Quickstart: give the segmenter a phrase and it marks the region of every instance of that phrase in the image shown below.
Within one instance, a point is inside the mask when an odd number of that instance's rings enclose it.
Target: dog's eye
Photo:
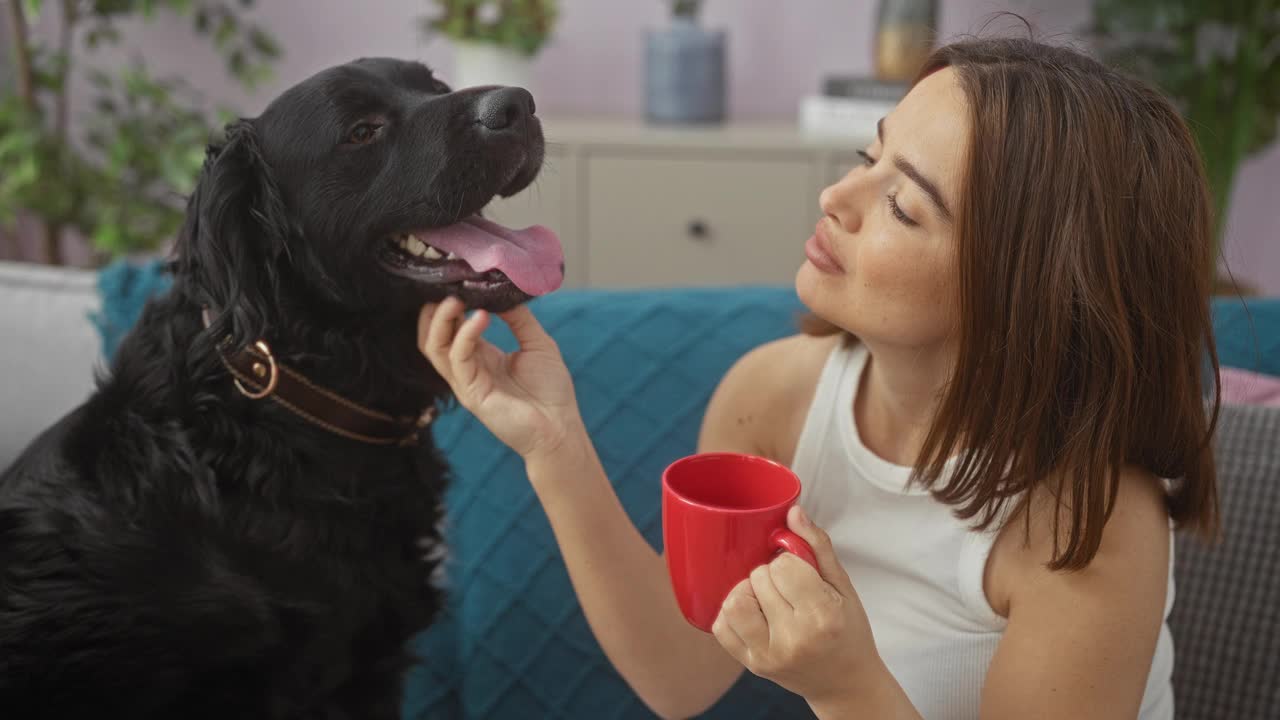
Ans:
[[[350,132],[347,139],[348,143],[353,144],[366,144],[374,140],[381,131],[382,125],[371,123],[362,123],[355,126]]]

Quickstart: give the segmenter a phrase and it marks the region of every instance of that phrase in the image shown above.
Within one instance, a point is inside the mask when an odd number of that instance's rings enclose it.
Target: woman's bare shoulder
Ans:
[[[1063,597],[1067,587],[1088,588],[1090,592],[1136,595],[1148,592],[1157,606],[1162,601],[1167,581],[1167,561],[1170,551],[1170,524],[1161,481],[1150,473],[1133,466],[1127,466],[1121,470],[1112,509],[1106,521],[1094,557],[1084,569],[1073,572],[1051,571],[1048,566],[1056,551],[1070,546],[1071,509],[1069,497],[1045,485],[1032,491],[1031,497],[1010,520],[997,540],[988,569],[989,592],[993,605],[1005,610],[1018,602],[1020,595],[1032,595],[1054,587],[1053,598]]]
[[[724,450],[756,454],[789,464],[822,370],[830,353],[842,340],[842,336],[817,337],[800,334],[773,341],[756,347],[738,359],[721,380],[708,406],[698,447],[703,451]]]
[[[988,566],[988,596],[994,609],[1009,619],[985,679],[982,703],[984,716],[1018,717],[1037,694],[1051,693],[1069,713],[1060,716],[1101,716],[1101,708],[1110,708],[1109,717],[1134,717],[1156,653],[1167,606],[1171,533],[1160,481],[1145,471],[1127,467],[1121,472],[1115,502],[1094,558],[1082,569],[1056,571],[1048,568],[1049,558],[1071,538],[1059,519],[1072,493],[1035,491],[1010,523],[1022,525],[1010,537],[998,539]]]
[[[756,347],[740,358],[731,368],[721,382],[721,386],[737,391],[755,389],[789,394],[799,387],[814,385],[826,361],[834,347],[842,341],[842,336],[835,335],[820,337],[798,334],[776,340]]]

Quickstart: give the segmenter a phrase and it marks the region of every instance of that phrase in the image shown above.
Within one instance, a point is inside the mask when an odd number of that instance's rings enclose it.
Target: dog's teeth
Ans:
[[[459,258],[455,253],[451,252],[446,255],[445,257],[446,260],[458,260]]]
[[[424,255],[427,251],[427,246],[415,237],[414,236],[410,236],[406,244],[406,249],[411,253],[418,256]]]
[[[436,248],[427,244],[425,252],[421,255],[425,258],[431,260],[437,260],[445,256]]]

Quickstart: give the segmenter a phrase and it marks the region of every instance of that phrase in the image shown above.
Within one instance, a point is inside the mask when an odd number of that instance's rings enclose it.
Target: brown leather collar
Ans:
[[[231,375],[238,391],[251,400],[270,398],[304,419],[328,431],[346,438],[374,445],[409,446],[418,443],[420,431],[432,422],[437,411],[433,405],[416,417],[396,417],[365,407],[313,383],[300,373],[277,361],[266,341],[259,340],[238,354],[224,352],[225,341],[219,345],[219,356]],[[202,315],[204,326],[208,328],[211,321],[210,309],[204,307]]]

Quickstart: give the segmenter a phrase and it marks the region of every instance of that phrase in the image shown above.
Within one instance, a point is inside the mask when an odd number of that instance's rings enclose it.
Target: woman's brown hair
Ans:
[[[1156,91],[1074,50],[1018,38],[967,40],[938,48],[918,76],[952,67],[966,95],[972,129],[956,219],[960,319],[957,361],[913,476],[979,530],[991,526],[1011,502],[1028,500],[1031,490],[1046,483],[1055,498],[1053,569],[1081,569],[1094,558],[1116,497],[1121,468],[1129,463],[1172,482],[1166,492],[1168,513],[1177,524],[1214,536],[1219,521],[1211,439],[1220,401],[1209,301],[1214,225],[1205,176],[1191,134],[1173,106]],[[811,317],[801,326],[812,335],[836,331]],[[949,457],[963,449],[949,474],[943,472]]]

